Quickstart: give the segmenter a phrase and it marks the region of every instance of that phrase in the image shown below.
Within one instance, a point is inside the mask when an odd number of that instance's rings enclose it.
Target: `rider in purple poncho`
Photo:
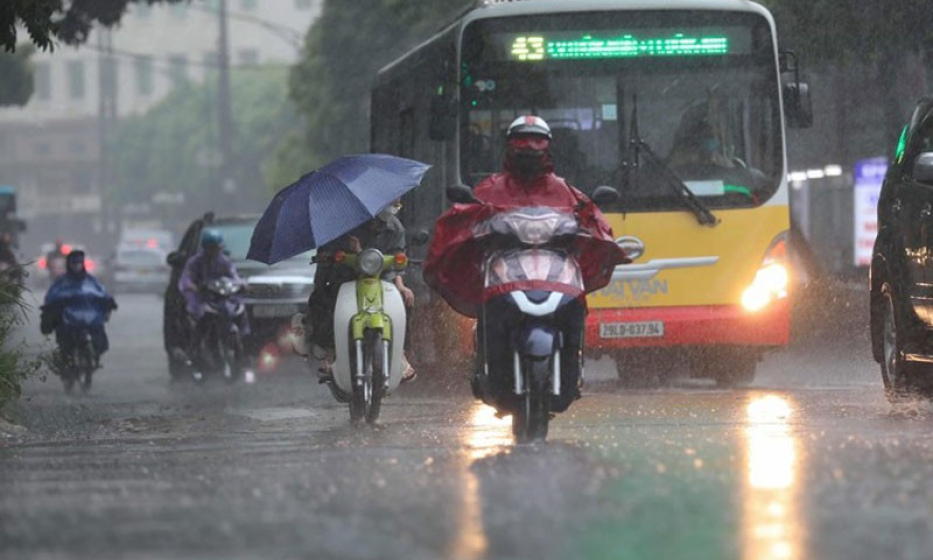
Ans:
[[[201,289],[210,281],[219,278],[228,277],[239,283],[243,282],[237,272],[235,265],[222,251],[223,237],[217,230],[207,229],[202,234],[200,251],[188,259],[178,283],[179,289],[185,298],[187,312],[195,324],[189,342],[188,355],[191,360],[198,360],[198,350],[202,343],[202,337],[205,330],[200,324],[206,312],[206,301]],[[249,334],[249,329],[245,314],[239,318],[242,324],[238,325],[242,334]]]

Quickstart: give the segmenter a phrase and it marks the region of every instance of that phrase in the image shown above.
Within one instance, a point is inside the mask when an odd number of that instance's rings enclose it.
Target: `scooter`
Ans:
[[[583,235],[574,212],[548,207],[528,207],[503,210],[474,226],[473,235],[483,249],[483,301],[477,321],[475,339],[478,361],[471,378],[471,387],[476,398],[497,409],[499,416],[511,415],[513,435],[518,443],[546,440],[551,417],[556,413],[566,411],[579,396],[583,381],[583,349],[586,311],[583,274],[575,250],[577,237]],[[467,186],[448,188],[447,195],[453,202],[478,204]],[[617,193],[613,190],[607,194],[599,192],[600,199]]]
[[[205,373],[209,372],[219,374],[229,383],[235,382],[242,376],[244,355],[242,336],[239,326],[239,319],[245,314],[245,305],[238,296],[244,289],[243,285],[228,277],[221,277],[208,281],[203,288],[206,293],[206,316],[205,327],[207,331],[202,338],[202,346],[198,350]],[[200,383],[205,379],[202,372],[195,370],[193,374],[195,381]]]
[[[336,359],[332,367],[333,377],[327,383],[337,401],[348,403],[351,422],[358,425],[363,420],[370,424],[377,422],[383,398],[391,395],[401,382],[403,349],[406,330],[406,311],[402,297],[396,286],[379,278],[386,269],[403,270],[407,265],[407,258],[405,254],[385,255],[373,247],[356,254],[337,252],[329,258],[334,262],[352,267],[358,273],[356,280],[342,284],[339,289],[334,316],[334,326]]]

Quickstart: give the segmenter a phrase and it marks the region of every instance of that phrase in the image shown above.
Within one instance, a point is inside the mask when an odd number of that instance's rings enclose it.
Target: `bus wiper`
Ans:
[[[633,165],[636,174],[640,167],[639,155],[641,151],[645,153],[647,159],[659,169],[666,185],[670,188],[683,200],[685,204],[696,217],[699,224],[714,227],[719,224],[719,219],[699,199],[694,193],[663,159],[659,157],[639,135],[637,108],[637,96],[633,95],[633,105],[631,121],[630,143],[634,152]]]

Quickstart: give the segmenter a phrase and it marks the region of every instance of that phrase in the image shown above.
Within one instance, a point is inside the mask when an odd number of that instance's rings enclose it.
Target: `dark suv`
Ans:
[[[874,247],[870,273],[871,305],[871,332],[873,356],[881,365],[882,378],[888,398],[893,402],[911,394],[929,398],[933,397],[933,97],[920,100],[900,138],[893,162],[887,170],[878,203],[878,232]]]
[[[312,290],[315,266],[310,264],[312,253],[305,253],[271,266],[245,259],[258,216],[215,217],[211,212],[192,222],[187,229],[178,248],[166,258],[172,270],[165,295],[163,326],[164,344],[168,357],[169,370],[174,378],[185,374],[184,360],[191,327],[187,316],[185,300],[178,287],[178,282],[188,258],[198,252],[202,230],[208,227],[219,231],[224,239],[224,251],[233,260],[239,275],[247,281],[248,289],[243,296],[252,333],[244,339],[247,354],[255,358],[266,343],[276,343],[295,313],[306,311],[308,298]]]

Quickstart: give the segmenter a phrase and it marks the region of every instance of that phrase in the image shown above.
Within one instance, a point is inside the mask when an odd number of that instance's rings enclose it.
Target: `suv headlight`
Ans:
[[[384,266],[384,257],[381,252],[373,248],[369,248],[360,253],[358,259],[360,270],[368,276],[377,276],[382,270]]]

